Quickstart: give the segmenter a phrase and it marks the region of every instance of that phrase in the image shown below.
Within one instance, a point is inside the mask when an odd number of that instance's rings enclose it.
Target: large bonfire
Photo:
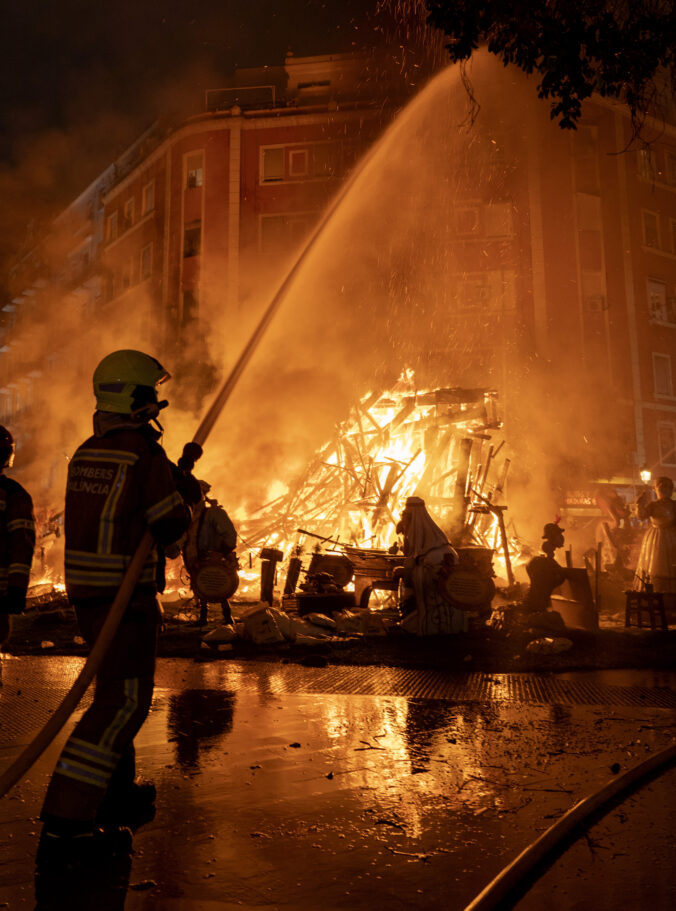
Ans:
[[[503,447],[496,392],[483,389],[442,388],[418,389],[413,371],[405,370],[391,390],[368,393],[352,408],[346,420],[337,426],[335,436],[318,451],[308,466],[281,496],[266,504],[240,523],[242,578],[239,594],[255,594],[258,577],[255,561],[262,549],[277,548],[286,558],[315,550],[321,540],[330,550],[339,547],[386,550],[397,540],[396,525],[408,496],[421,496],[451,541],[478,544],[496,551],[497,574],[508,580],[509,547],[499,509],[509,467],[509,459],[500,456]]]

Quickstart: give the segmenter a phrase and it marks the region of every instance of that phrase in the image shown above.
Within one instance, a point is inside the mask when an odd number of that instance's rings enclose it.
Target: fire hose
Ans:
[[[0,776],[0,797],[4,796],[26,773],[58,734],[74,710],[93,679],[116,631],[141,573],[145,561],[153,546],[151,530],[146,530],[126,571],[102,629],[77,679],[52,716],[34,739]],[[289,269],[274,295],[250,338],[203,418],[193,438],[193,442],[203,445],[288,291],[299,270],[336,210],[374,156],[381,142],[376,142],[331,202],[315,227],[298,257]]]
[[[499,907],[507,907],[502,904],[528,876],[533,878],[536,865],[546,858],[553,858],[555,850],[576,827],[585,824],[599,809],[607,810],[612,799],[627,792],[649,774],[663,770],[676,759],[676,743],[649,757],[608,782],[602,787],[578,802],[524,850],[493,879],[463,911],[492,911]],[[543,864],[540,874],[546,868]]]

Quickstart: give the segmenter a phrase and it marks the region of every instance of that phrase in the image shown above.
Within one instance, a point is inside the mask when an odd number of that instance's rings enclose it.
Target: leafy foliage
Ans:
[[[631,112],[635,133],[639,135],[646,113],[654,106],[660,81],[670,87],[672,94],[675,86],[676,40],[676,12],[674,0],[425,0],[429,23],[444,32],[449,39],[446,45],[453,63],[465,61],[480,44],[502,59],[505,65],[514,64],[527,73],[539,72],[538,94],[541,98],[552,99],[550,116],[564,129],[574,129],[580,117],[582,101],[596,92],[605,97],[616,98],[627,104]]]

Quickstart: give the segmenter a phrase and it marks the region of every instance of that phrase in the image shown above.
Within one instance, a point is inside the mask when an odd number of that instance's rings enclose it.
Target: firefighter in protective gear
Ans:
[[[10,615],[23,613],[35,543],[35,525],[32,499],[22,485],[4,475],[4,469],[12,466],[14,455],[14,441],[11,433],[4,427],[0,426],[0,646],[8,639],[11,628]]]
[[[126,570],[147,527],[159,545],[170,546],[184,535],[191,517],[176,487],[171,465],[158,441],[160,434],[150,423],[168,403],[158,399],[156,386],[169,376],[157,359],[134,349],[109,354],[97,367],[93,377],[97,409],[94,415],[94,434],[81,444],[69,463],[65,507],[65,583],[83,636],[91,649],[103,625]],[[156,585],[156,547],[145,562],[136,588],[99,669],[93,702],[75,727],[58,760],[41,812],[44,825],[37,856],[37,876],[57,869],[60,864],[89,863],[93,855],[123,853],[130,849],[130,834],[124,823],[132,824],[151,807],[155,796],[154,786],[135,783],[134,738],[147,716],[151,702],[160,611]]]

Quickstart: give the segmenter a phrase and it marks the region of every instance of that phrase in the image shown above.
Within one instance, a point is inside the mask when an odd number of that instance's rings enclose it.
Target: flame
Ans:
[[[348,545],[366,549],[388,549],[397,539],[396,525],[408,496],[422,496],[442,528],[449,529],[459,506],[459,485],[463,485],[461,449],[462,440],[472,441],[467,487],[480,486],[484,496],[496,504],[503,489],[481,463],[493,434],[502,427],[495,414],[495,393],[472,390],[462,390],[417,388],[414,371],[406,367],[393,388],[381,393],[367,392],[337,429],[336,436],[318,451],[303,475],[287,487],[289,492],[241,523],[241,536],[247,542],[246,555],[250,563],[262,547],[275,546],[289,557],[323,538],[327,549]],[[472,541],[495,550],[498,573],[507,576],[498,518],[490,513],[475,517],[470,534]],[[509,555],[518,558],[518,550],[513,540],[508,540]],[[315,540],[299,531],[299,526],[315,534]],[[272,485],[270,491],[283,489]]]

